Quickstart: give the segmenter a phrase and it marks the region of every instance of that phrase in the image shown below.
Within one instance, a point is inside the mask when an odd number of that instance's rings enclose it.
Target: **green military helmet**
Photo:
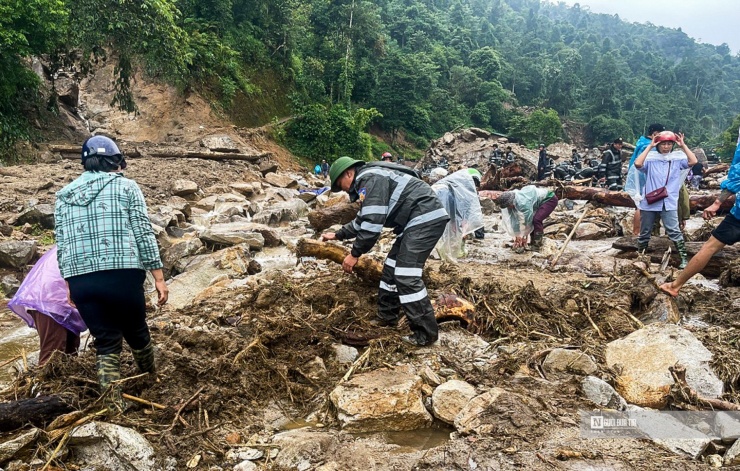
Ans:
[[[482,176],[481,172],[474,168],[468,168],[467,170],[468,174],[472,177],[474,181],[476,186],[479,186],[481,182],[482,178]]]
[[[340,191],[341,189],[336,183],[339,177],[348,169],[354,166],[364,164],[364,161],[356,160],[346,156],[342,156],[337,159],[331,166],[329,170],[329,174],[331,185],[331,191],[336,192]]]

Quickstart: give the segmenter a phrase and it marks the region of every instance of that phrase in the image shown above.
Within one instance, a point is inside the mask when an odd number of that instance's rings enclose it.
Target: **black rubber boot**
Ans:
[[[638,241],[637,247],[638,253],[643,253],[647,251],[649,242],[648,244],[646,241],[645,243],[641,242]]]
[[[683,269],[687,266],[688,262],[688,255],[686,247],[684,241],[679,241],[674,243],[680,256],[680,260],[679,269]]]
[[[150,342],[147,346],[140,350],[132,350],[133,356],[136,364],[139,370],[143,373],[155,373],[154,345]]]
[[[532,249],[537,251],[541,249],[543,244],[543,238],[544,234],[542,233],[533,233],[531,237],[531,241]]]

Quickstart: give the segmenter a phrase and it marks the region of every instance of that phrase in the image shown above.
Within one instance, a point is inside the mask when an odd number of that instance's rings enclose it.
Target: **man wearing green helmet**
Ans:
[[[355,239],[351,251],[344,260],[342,266],[345,272],[351,273],[360,256],[368,252],[376,243],[384,227],[393,228],[397,237],[386,259],[379,288],[377,325],[394,326],[398,323],[402,307],[409,321],[412,336],[404,337],[404,341],[417,346],[429,345],[438,339],[438,327],[422,276],[423,266],[445,229],[449,216],[430,187],[403,167],[381,162],[367,163],[347,157],[340,157],[332,165],[329,171],[332,192],[345,191],[349,193],[351,202],[360,201],[361,207],[355,220],[343,226],[339,231],[323,233],[322,240],[338,240]]]

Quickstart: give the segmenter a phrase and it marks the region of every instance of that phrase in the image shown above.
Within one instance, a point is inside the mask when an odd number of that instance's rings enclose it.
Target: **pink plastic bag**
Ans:
[[[50,317],[68,330],[77,335],[86,330],[88,330],[78,311],[69,304],[67,296],[67,287],[58,267],[57,256],[57,249],[56,245],[45,254],[37,262],[25,278],[16,294],[8,304],[8,308],[18,315],[31,327],[35,327],[32,316],[27,311],[34,310]]]

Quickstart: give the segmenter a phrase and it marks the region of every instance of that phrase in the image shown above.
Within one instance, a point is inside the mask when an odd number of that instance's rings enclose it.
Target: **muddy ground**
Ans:
[[[432,296],[453,292],[475,304],[475,322],[465,330],[454,324],[443,324],[444,335],[473,339],[476,333],[497,352],[482,361],[461,353],[459,344],[444,339],[434,349],[414,349],[399,341],[403,330],[370,327],[377,299],[377,285],[342,273],[340,265],[321,260],[296,260],[294,266],[264,271],[236,287],[212,290],[210,295],[181,310],[151,310],[149,320],[157,350],[158,379],[136,378],[124,383],[124,393],[167,407],[161,410],[133,402],[124,414],[103,414],[104,420],[138,430],[153,444],[161,464],[184,470],[197,454],[201,456],[195,469],[232,469],[227,452],[247,443],[269,451],[275,432],[305,424],[315,432],[330,435],[334,445],[320,452],[307,469],[700,469],[707,465],[674,454],[644,440],[588,440],[580,438],[578,411],[594,408],[582,396],[578,377],[548,377],[540,366],[546,352],[555,347],[574,346],[593,356],[600,368],[599,376],[608,381],[613,377],[603,362],[604,345],[640,328],[630,316],[642,317],[644,276],[628,261],[614,259],[609,240],[575,242],[555,269],[547,269],[547,255],[553,255],[558,245],[550,240],[544,254],[513,254],[506,245],[507,238],[497,231],[497,214],[487,216],[487,238],[469,243],[469,257],[454,266],[432,259],[427,266],[437,281],[428,287]],[[356,436],[341,432],[327,396],[350,368],[333,360],[332,346],[359,337],[368,339],[372,352],[353,374],[402,363],[455,371],[450,376],[467,381],[482,390],[496,386],[518,393],[528,401],[503,405],[491,420],[493,432],[487,436],[458,437],[429,445],[424,433],[406,435],[401,446],[382,434]],[[689,285],[679,301],[685,323],[715,355],[714,371],[726,382],[726,399],[740,403],[736,346],[740,336],[738,288],[721,288],[712,282]],[[76,358],[55,358],[43,368],[22,369],[1,395],[5,401],[50,394],[72,393],[82,416],[100,411],[93,352],[88,349]],[[167,159],[134,159],[126,173],[140,184],[151,206],[168,199],[172,180],[186,177],[205,187],[250,179],[255,169],[246,163]],[[33,199],[51,203],[55,192],[79,174],[78,162],[62,162],[1,168],[0,214],[7,218]],[[21,469],[39,469],[61,438],[54,433],[42,437],[24,459],[38,464]],[[28,227],[25,234],[17,230],[12,237],[49,241],[49,232]],[[77,469],[73,454],[60,453],[51,469]],[[294,469],[269,458],[258,461],[260,469]],[[123,354],[123,376],[136,376],[131,355]],[[21,325],[5,311],[1,325],[5,333]],[[380,261],[390,239],[384,239],[375,255]],[[452,431],[442,424],[434,425],[445,434]],[[326,367],[315,370],[317,356]],[[320,467],[329,461],[340,467]]]

